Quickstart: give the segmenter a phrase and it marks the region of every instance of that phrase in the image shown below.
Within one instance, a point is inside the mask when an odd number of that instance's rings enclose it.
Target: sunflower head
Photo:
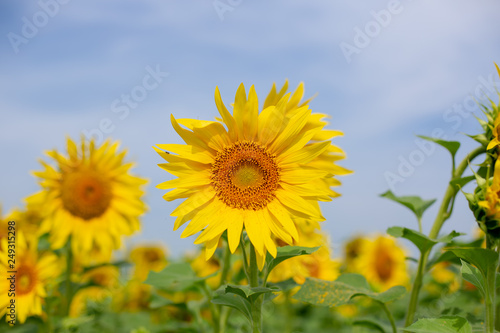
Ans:
[[[362,243],[358,257],[355,260],[355,268],[357,272],[365,276],[368,282],[377,290],[384,290],[397,285],[407,285],[409,278],[406,262],[406,254],[402,247],[399,246],[394,238],[383,235],[379,235],[372,239],[368,239]]]
[[[131,251],[129,256],[131,261],[135,266],[133,276],[140,281],[144,281],[147,277],[149,271],[153,271],[158,272],[162,270],[167,264],[167,251],[160,246],[146,245],[148,246],[137,246]]]
[[[19,323],[23,323],[29,316],[42,316],[43,312],[42,305],[47,294],[47,289],[51,287],[51,283],[59,276],[61,264],[57,257],[52,253],[38,253],[35,239],[31,238],[26,238],[23,231],[17,232],[15,272],[16,304],[23,304],[17,307],[17,319]],[[8,296],[10,285],[10,281],[5,278],[0,279],[0,317],[4,315],[10,300]],[[3,272],[11,271],[8,254],[8,246],[7,239],[2,239],[3,244],[0,250],[0,267]]]
[[[40,161],[45,169],[33,173],[40,179],[42,191],[28,198],[28,203],[41,203],[46,208],[40,232],[50,234],[50,240],[54,249],[61,248],[71,236],[73,253],[87,254],[95,247],[110,254],[112,250],[120,247],[120,240],[122,235],[130,235],[140,228],[139,216],[143,214],[146,208],[141,199],[143,195],[142,186],[147,182],[128,173],[133,163],[124,163],[126,151],[118,152],[118,142],[113,143],[107,141],[97,148],[93,139],[89,142],[83,138],[79,145],[69,138],[67,140],[67,156],[55,150],[46,153],[53,161],[55,165]]]
[[[341,149],[331,144],[330,140],[342,132],[323,129],[328,124],[323,119],[325,115],[312,113],[306,102],[301,102],[303,94],[302,83],[291,95],[287,82],[278,93],[274,85],[264,103],[263,109],[259,111],[258,99],[253,85],[247,94],[243,85],[238,88],[231,113],[224,104],[217,88],[215,95],[215,102],[221,118],[217,121],[204,121],[192,119],[171,119],[173,127],[186,144],[161,144],[154,148],[168,162],[158,165],[176,177],[157,186],[161,189],[172,189],[163,197],[167,200],[186,199],[170,214],[176,218],[174,230],[189,222],[180,237],[188,237],[203,230],[194,243],[206,245],[206,260],[212,256],[222,234],[226,231],[231,252],[235,253],[240,241],[243,229],[256,250],[258,265],[262,269],[267,251],[275,257],[277,250],[273,238],[279,238],[286,244],[292,244],[299,236],[293,217],[317,221],[324,220],[317,201],[328,201],[339,195],[330,188],[340,184],[336,177],[350,172],[337,165],[337,161],[346,157]]]

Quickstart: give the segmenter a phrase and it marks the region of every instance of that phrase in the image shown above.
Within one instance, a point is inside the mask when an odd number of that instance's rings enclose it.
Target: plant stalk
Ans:
[[[262,333],[262,295],[258,295],[260,296],[256,297],[252,305],[252,324],[253,328],[252,333]],[[249,271],[250,279],[250,287],[259,287],[258,275],[259,271],[257,265],[255,249],[252,243],[250,241],[250,273]]]

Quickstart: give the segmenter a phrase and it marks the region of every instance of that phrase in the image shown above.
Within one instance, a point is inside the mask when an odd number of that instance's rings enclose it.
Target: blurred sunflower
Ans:
[[[111,265],[104,265],[89,270],[82,274],[80,278],[80,283],[90,283],[94,285],[110,289],[118,287],[120,275],[119,269],[115,266]]]
[[[345,245],[344,250],[345,260],[345,264],[348,271],[352,271],[356,270],[356,263],[355,265],[356,260],[360,253],[362,246],[363,248],[363,244],[367,239],[366,237],[358,236],[356,236],[348,241]]]
[[[97,286],[92,286],[85,288],[81,289],[76,292],[72,299],[69,312],[69,316],[75,318],[83,315],[87,309],[87,305],[89,301],[96,302],[101,302],[108,298],[112,296],[112,292],[108,289]]]
[[[308,276],[324,280],[331,281],[335,280],[339,274],[340,263],[331,259],[331,255],[326,235],[319,231],[319,223],[312,221],[301,219],[296,219],[295,222],[298,227],[300,241],[292,245],[308,247],[320,247],[316,252],[306,256],[300,256],[286,260],[279,264],[271,273],[269,277],[269,281],[274,282],[284,281],[288,279],[293,278],[298,284],[303,284]]]
[[[41,233],[50,232],[50,241],[54,249],[62,248],[71,236],[72,249],[74,253],[87,254],[95,245],[103,251],[109,252],[120,247],[120,236],[131,234],[140,229],[139,216],[144,213],[146,208],[141,199],[144,193],[141,188],[147,181],[129,174],[132,163],[124,163],[125,151],[118,152],[118,143],[108,141],[96,148],[94,141],[86,142],[83,138],[79,147],[68,137],[67,142],[67,157],[55,150],[47,152],[48,156],[56,161],[56,168],[42,161],[43,171],[33,172],[40,180],[42,191],[28,198],[28,203],[42,201],[47,210],[47,214],[41,225]]]
[[[232,253],[236,251],[244,228],[256,251],[258,267],[262,269],[267,252],[276,257],[277,250],[272,235],[291,245],[299,236],[292,216],[315,220],[324,220],[317,201],[328,201],[339,195],[330,188],[341,184],[334,176],[350,172],[334,163],[346,157],[344,152],[331,144],[330,139],[343,133],[336,131],[323,129],[326,124],[323,114],[312,114],[306,102],[302,103],[303,83],[291,94],[286,94],[288,87],[287,82],[278,93],[274,85],[265,101],[263,110],[259,114],[258,99],[254,87],[250,88],[248,96],[242,83],[237,90],[232,115],[222,102],[218,87],[215,93],[215,103],[222,118],[217,121],[202,121],[194,119],[176,119],[171,115],[172,126],[187,144],[161,144],[154,148],[167,162],[159,166],[178,178],[157,185],[161,189],[174,189],[164,195],[164,200],[186,199],[170,215],[177,217],[173,230],[190,221],[180,237],[187,237],[204,230],[194,242],[198,244],[205,243],[207,260],[213,255],[221,235],[227,230],[229,247]]]
[[[491,114],[496,116],[495,117],[493,124],[492,133],[491,131],[492,136],[491,140],[488,144],[487,146],[487,150],[491,149],[499,145],[500,145],[500,116],[499,105],[497,105],[492,102],[491,103],[491,110],[489,110],[490,115]],[[500,69],[497,64],[495,64],[497,71],[500,77]]]
[[[360,249],[359,255],[356,259],[355,263],[356,271],[365,276],[368,281],[375,288],[379,290],[384,290],[397,285],[406,285],[409,280],[409,276],[407,270],[405,251],[397,244],[395,239],[388,236],[380,235],[375,238],[364,241]]]
[[[28,241],[23,232],[19,231],[16,235],[15,272],[15,295],[17,319],[18,323],[24,323],[29,316],[40,316],[43,314],[42,307],[43,300],[47,295],[46,287],[56,279],[60,273],[60,263],[56,255],[50,253],[38,254],[36,244],[31,237]],[[0,317],[6,314],[7,306],[11,300],[8,296],[8,291],[10,287],[10,281],[4,276],[0,281]],[[7,239],[2,239],[2,249],[0,249],[0,266],[2,272],[12,271],[8,261],[8,246]]]
[[[129,256],[131,261],[135,265],[134,272],[134,278],[140,281],[143,281],[147,278],[149,271],[153,271],[158,272],[165,268],[168,263],[166,257],[166,251],[162,247],[158,246],[138,246],[132,250]]]

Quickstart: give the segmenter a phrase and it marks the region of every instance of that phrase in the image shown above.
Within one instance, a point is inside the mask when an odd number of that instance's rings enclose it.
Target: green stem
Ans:
[[[405,323],[405,328],[413,323],[415,313],[417,308],[420,289],[421,290],[424,273],[426,262],[429,251],[421,254],[418,265],[417,273],[413,284],[410,299],[407,315]]]
[[[254,299],[252,306],[252,322],[253,328],[252,333],[262,333],[262,294]],[[249,271],[250,278],[249,283],[250,281],[250,287],[259,287],[258,274],[259,270],[258,270],[255,250],[253,245],[250,241],[250,273]]]
[[[243,262],[243,266],[244,270],[247,280],[248,281],[250,282],[249,266],[248,259],[246,252],[245,243],[242,235],[241,239],[240,240],[240,245],[242,252]]]
[[[419,216],[418,220],[419,232],[422,233],[422,220]]]
[[[73,256],[71,246],[71,239],[69,239],[66,245],[66,264],[65,289],[66,294],[65,301],[66,301],[65,306],[64,312],[65,316],[69,316],[71,303],[72,302],[73,294],[73,288],[71,280],[71,276],[73,264]]]
[[[438,212],[433,225],[429,234],[429,238],[436,239],[445,221],[451,216],[454,200],[458,191],[456,185],[448,184],[448,185]],[[430,251],[425,252],[427,253],[422,253],[419,260],[418,268],[416,277],[412,287],[412,290],[405,323],[405,327],[406,327],[412,324],[417,309],[420,290],[422,286],[422,280],[425,273],[425,267]],[[481,146],[469,153],[453,172],[452,179],[459,179],[467,168],[472,160],[476,157],[485,152],[485,148]]]
[[[219,287],[224,284],[226,283],[228,274],[230,269],[231,254],[229,246],[230,245],[226,242],[225,250],[224,252],[223,259],[223,263],[221,275],[219,285]]]
[[[212,297],[211,296],[212,292],[204,282],[201,288],[201,289],[207,299],[209,304],[210,304],[210,310],[211,312],[214,331],[214,333],[220,333],[220,316],[219,309],[215,304],[211,302]]]
[[[394,318],[392,314],[385,303],[381,302],[379,302],[387,316],[391,324],[392,329],[393,333],[397,333],[397,329]]]

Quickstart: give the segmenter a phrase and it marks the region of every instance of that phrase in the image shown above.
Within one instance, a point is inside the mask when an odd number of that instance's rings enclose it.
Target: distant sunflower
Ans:
[[[299,284],[303,284],[308,276],[324,280],[331,281],[335,280],[339,275],[340,263],[332,259],[329,244],[326,235],[319,230],[320,228],[318,222],[310,221],[302,219],[294,219],[298,228],[300,241],[292,245],[308,247],[320,247],[316,252],[306,256],[300,256],[286,260],[279,264],[271,273],[268,281],[275,282],[283,281],[292,278]]]
[[[67,142],[67,157],[54,150],[46,153],[56,161],[56,168],[42,161],[43,171],[34,172],[40,179],[40,184],[44,190],[28,198],[28,203],[42,201],[47,209],[47,214],[41,225],[41,233],[50,232],[50,241],[54,249],[61,248],[71,236],[73,252],[81,254],[90,252],[95,246],[106,253],[120,247],[120,236],[131,234],[140,229],[139,216],[144,213],[146,208],[141,199],[144,193],[141,188],[147,181],[129,174],[132,163],[124,163],[125,151],[118,152],[118,143],[107,142],[96,148],[94,141],[86,142],[83,138],[79,147],[68,137]]]
[[[409,278],[407,270],[405,251],[397,244],[394,238],[387,236],[380,235],[374,239],[368,239],[364,241],[360,249],[359,255],[356,259],[356,271],[365,276],[369,283],[379,290],[384,290],[397,285],[407,285]]]
[[[130,259],[135,266],[134,271],[134,278],[138,279],[139,281],[143,281],[147,278],[149,271],[153,271],[158,272],[167,266],[166,251],[162,247],[158,246],[149,246],[139,246],[133,249],[129,255]]]
[[[187,144],[161,144],[154,148],[168,163],[158,165],[178,178],[159,184],[158,189],[174,189],[163,196],[165,200],[186,199],[170,215],[177,217],[173,230],[190,221],[180,237],[187,237],[204,230],[194,242],[198,244],[205,243],[207,260],[213,255],[221,235],[227,230],[229,246],[232,253],[236,251],[244,228],[256,251],[258,267],[262,270],[266,253],[276,256],[277,251],[272,234],[290,245],[299,237],[292,216],[315,220],[324,220],[317,201],[328,201],[339,195],[330,188],[341,184],[334,176],[350,172],[334,163],[345,157],[344,152],[331,144],[330,139],[343,133],[323,129],[326,124],[323,114],[312,114],[306,102],[302,103],[303,89],[302,83],[293,94],[287,93],[288,83],[277,93],[274,85],[264,104],[264,109],[259,112],[257,95],[252,85],[248,97],[242,83],[237,90],[232,115],[222,102],[218,87],[215,93],[215,103],[222,118],[217,121],[205,121],[193,119],[176,119],[171,115],[172,126]]]
[[[57,278],[60,273],[60,263],[56,255],[50,253],[38,254],[35,242],[30,241],[25,237],[23,232],[18,232],[16,241],[15,264],[15,296],[17,319],[18,323],[24,323],[29,316],[40,316],[43,314],[42,307],[43,300],[47,295],[47,286]],[[11,298],[7,296],[10,286],[10,282],[4,275],[0,281],[0,318],[5,314]],[[9,261],[7,239],[3,239],[0,251],[0,267],[2,272],[12,271]]]

